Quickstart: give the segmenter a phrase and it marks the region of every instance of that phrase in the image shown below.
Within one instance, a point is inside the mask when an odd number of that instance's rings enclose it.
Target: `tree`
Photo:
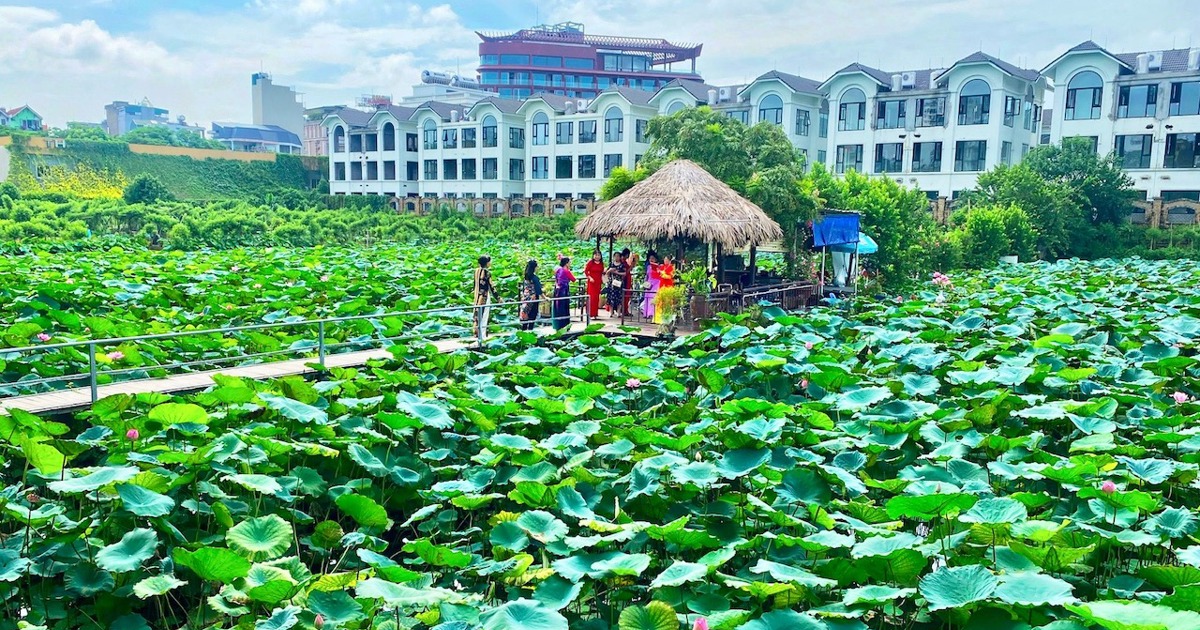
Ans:
[[[1072,236],[1081,232],[1087,220],[1072,188],[1064,182],[1049,180],[1031,168],[1028,164],[1023,163],[1013,166],[1001,165],[979,176],[976,189],[964,198],[968,206],[979,204],[1007,206],[1012,205],[1021,208],[1027,216],[1035,235],[1037,253],[1042,258],[1052,260],[1072,252]]]
[[[174,197],[162,182],[152,175],[143,174],[136,177],[124,190],[123,199],[128,204],[150,204],[165,201],[173,201]]]
[[[124,141],[131,144],[137,144],[167,146],[172,146],[174,142],[173,134],[171,130],[163,126],[153,125],[136,127],[120,137]]]
[[[101,142],[112,142],[116,139],[107,134],[104,130],[98,127],[89,125],[81,125],[73,123],[69,123],[68,128],[62,131],[61,135],[64,139],[78,141]]]
[[[612,169],[609,179],[603,184],[599,191],[599,197],[603,200],[610,200],[620,195],[648,176],[649,172],[645,167],[640,166],[634,170],[630,170],[623,167],[616,167]]]
[[[994,265],[1001,256],[1015,255],[1019,258],[1027,258],[1032,255],[1036,236],[1025,212],[1018,206],[985,205],[972,207],[964,213],[957,240],[961,243],[963,262],[969,267],[984,267]]]
[[[1070,187],[1083,211],[1084,217],[1094,225],[1105,224],[1121,225],[1129,216],[1132,201],[1136,198],[1132,179],[1121,170],[1115,154],[1102,157],[1097,154],[1089,140],[1082,138],[1066,138],[1061,145],[1040,147],[1029,154],[1024,162],[1031,170],[1049,181],[1062,183]]]

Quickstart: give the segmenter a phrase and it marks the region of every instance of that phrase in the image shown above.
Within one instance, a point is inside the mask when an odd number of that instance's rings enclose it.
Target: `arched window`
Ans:
[[[423,143],[424,149],[437,149],[438,143],[436,124],[433,119],[427,119],[423,125]]]
[[[839,106],[838,131],[853,131],[865,129],[866,96],[862,89],[852,88],[843,93]]]
[[[549,142],[549,116],[544,112],[538,112],[533,116],[532,133],[532,145],[547,145]]]
[[[620,108],[616,106],[611,106],[605,113],[604,129],[605,133],[605,142],[619,142],[623,140],[623,129],[624,115]]]
[[[395,125],[389,121],[390,122],[385,123],[382,130],[383,140],[383,151],[394,151],[396,148],[397,141]]]
[[[491,115],[486,115],[482,121],[482,136],[483,148],[493,148],[498,146],[498,128],[496,118]]]
[[[971,79],[960,89],[958,125],[985,125],[989,123],[990,117],[991,89],[989,84],[982,79]]]
[[[1084,71],[1075,75],[1068,83],[1064,120],[1088,120],[1099,119],[1102,103],[1103,81],[1099,75],[1092,71]]]
[[[783,122],[783,103],[781,98],[775,94],[769,94],[760,100],[758,108],[758,122],[766,121],[781,126]]]
[[[333,137],[333,153],[342,153],[346,151],[346,132],[344,126],[339,125],[334,128]]]
[[[685,104],[681,101],[673,101],[668,107],[666,111],[666,115],[672,115],[681,111],[685,108]]]

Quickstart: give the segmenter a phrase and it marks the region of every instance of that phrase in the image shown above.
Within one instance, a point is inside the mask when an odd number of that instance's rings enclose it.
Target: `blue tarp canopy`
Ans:
[[[829,246],[830,251],[838,252],[855,253],[857,243],[857,253],[860,255],[868,255],[878,252],[878,245],[872,238],[863,233],[859,232],[856,243],[845,243]]]
[[[814,248],[845,244],[853,244],[859,241],[859,228],[860,218],[858,214],[848,213],[844,214],[828,214],[817,219],[813,225],[813,244]]]

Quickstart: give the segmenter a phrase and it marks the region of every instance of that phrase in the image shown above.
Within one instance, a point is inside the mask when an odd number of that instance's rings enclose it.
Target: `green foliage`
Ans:
[[[222,144],[214,140],[207,139],[195,132],[187,130],[173,130],[167,127],[159,125],[138,126],[118,138],[128,144],[141,144],[165,146],[174,146],[221,150],[225,148]]]
[[[124,202],[128,204],[149,204],[175,200],[171,194],[158,178],[151,175],[144,174],[136,177],[126,188],[123,195]]]
[[[598,194],[599,198],[603,200],[611,200],[623,193],[648,176],[649,172],[644,166],[640,166],[633,170],[629,170],[624,167],[616,167],[612,169],[610,176],[601,187]]]
[[[955,222],[962,224],[953,238],[961,247],[961,263],[970,267],[989,267],[995,265],[1001,256],[1017,255],[1019,259],[1028,261],[1034,254],[1036,235],[1025,212],[1018,206],[985,205],[973,207],[955,218]]]

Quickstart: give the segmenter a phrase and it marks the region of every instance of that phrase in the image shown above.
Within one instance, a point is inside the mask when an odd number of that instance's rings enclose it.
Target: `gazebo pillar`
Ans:
[[[749,251],[749,275],[748,286],[754,286],[756,281],[757,247],[752,244]]]

